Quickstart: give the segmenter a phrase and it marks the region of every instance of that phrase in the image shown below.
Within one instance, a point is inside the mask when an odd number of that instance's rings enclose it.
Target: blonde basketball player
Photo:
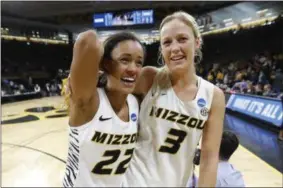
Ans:
[[[140,130],[136,149],[129,167],[127,170],[123,186],[128,187],[141,187],[145,186],[158,187],[168,186],[173,187],[185,187],[193,172],[193,163],[194,153],[201,136],[202,136],[202,152],[200,166],[200,172],[198,186],[205,187],[211,187],[215,186],[220,143],[222,132],[225,107],[224,94],[220,89],[207,81],[196,75],[194,64],[196,59],[200,57],[200,51],[202,43],[201,35],[196,22],[193,17],[184,12],[177,12],[166,17],[162,22],[160,28],[160,41],[162,58],[165,64],[165,66],[159,70],[152,67],[144,67],[137,85],[136,92],[144,97],[140,111]]]
[[[98,187],[121,186],[123,177],[134,150],[137,137],[137,125],[139,110],[138,102],[134,96],[130,94],[134,90],[136,82],[142,68],[145,53],[142,44],[133,34],[124,32],[113,35],[106,40],[104,46],[101,44],[95,31],[87,31],[80,34],[74,45],[73,54],[73,61],[71,65],[71,69],[68,87],[70,91],[69,102],[69,112],[70,116],[69,123],[70,127],[69,132],[69,149],[65,176],[63,180],[64,187]],[[100,67],[106,74],[98,76]]]

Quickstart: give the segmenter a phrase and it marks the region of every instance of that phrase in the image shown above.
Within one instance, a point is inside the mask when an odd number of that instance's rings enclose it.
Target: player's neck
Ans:
[[[177,74],[171,74],[171,80],[172,86],[177,87],[183,88],[187,86],[193,85],[197,83],[197,78],[194,67],[192,68],[187,71],[180,74],[176,73]]]
[[[113,109],[116,113],[121,111],[125,105],[127,105],[126,101],[127,97],[127,94],[124,94],[120,92],[116,91],[109,91],[105,90],[106,94],[111,105]]]

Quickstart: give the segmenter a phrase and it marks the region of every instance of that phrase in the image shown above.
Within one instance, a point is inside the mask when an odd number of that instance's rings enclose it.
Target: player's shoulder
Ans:
[[[139,95],[143,97],[145,96],[151,87],[154,81],[154,79],[158,71],[159,70],[155,67],[151,66],[147,66],[143,67],[135,88],[134,94]]]
[[[225,96],[223,90],[219,88],[219,87],[212,83],[202,78],[201,77],[202,86],[200,87],[203,87],[205,91],[211,100],[217,103],[218,102],[223,102],[221,101],[225,100]]]
[[[157,73],[158,73],[159,69],[159,68],[151,66],[146,66],[142,68],[142,70],[141,74],[145,79],[149,80],[153,80]]]
[[[219,105],[223,105],[224,104],[225,106],[225,95],[222,89],[221,89],[217,86],[213,84],[214,88],[213,86],[213,105],[215,106]]]

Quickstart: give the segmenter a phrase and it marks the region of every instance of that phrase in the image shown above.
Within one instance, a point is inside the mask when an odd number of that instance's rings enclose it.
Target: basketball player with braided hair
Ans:
[[[74,45],[73,52],[73,58],[71,66],[69,78],[65,82],[63,93],[69,109],[69,149],[65,175],[63,181],[64,187],[98,187],[121,186],[122,181],[135,147],[137,136],[137,126],[139,111],[139,107],[137,99],[131,94],[134,90],[136,82],[140,74],[145,56],[145,51],[143,45],[135,35],[127,32],[123,32],[111,35],[102,45],[95,31],[90,30],[80,34]],[[103,70],[103,74],[99,73],[99,69]]]
[[[141,106],[139,119],[140,127],[138,142],[133,157],[127,170],[123,186],[128,187],[168,187],[185,187],[189,178],[192,177],[194,152],[202,135],[202,153],[200,161],[200,172],[198,186],[205,187],[214,187],[216,184],[216,177],[220,143],[223,127],[223,123],[225,111],[225,101],[223,92],[218,88],[209,82],[196,75],[194,64],[201,59],[201,55],[200,51],[202,44],[201,35],[196,22],[192,16],[184,12],[180,11],[172,14],[164,18],[160,26],[160,41],[162,60],[165,65],[159,69],[152,67],[144,67],[134,93],[143,96]]]

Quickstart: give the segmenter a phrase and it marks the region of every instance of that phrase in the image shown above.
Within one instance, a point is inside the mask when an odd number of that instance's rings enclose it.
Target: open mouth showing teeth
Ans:
[[[122,78],[120,79],[124,82],[131,83],[135,82],[135,79],[133,78]]]
[[[184,58],[184,56],[180,56],[178,57],[174,57],[170,59],[174,61],[180,60]]]

